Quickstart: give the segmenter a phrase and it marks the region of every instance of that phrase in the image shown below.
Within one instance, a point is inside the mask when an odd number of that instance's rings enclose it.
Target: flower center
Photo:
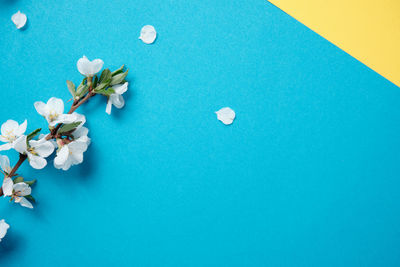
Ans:
[[[32,147],[28,148],[28,152],[34,155],[38,155],[38,153],[33,149],[35,148]]]
[[[52,121],[58,118],[59,114],[53,110],[52,109],[49,113],[49,120]]]
[[[10,131],[6,131],[6,133],[4,137],[10,142],[11,142],[15,141],[16,137],[15,133],[14,135],[14,130],[8,130]]]

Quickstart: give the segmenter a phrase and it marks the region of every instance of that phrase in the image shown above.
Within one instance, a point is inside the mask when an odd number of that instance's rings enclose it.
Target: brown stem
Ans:
[[[5,180],[7,177],[11,177],[10,178],[14,176],[17,170],[21,165],[27,158],[27,155],[23,154],[19,154],[19,159],[18,161],[9,174],[4,177]],[[1,187],[0,189],[0,196],[4,195],[3,194],[3,191]]]
[[[74,101],[69,111],[68,110],[68,114],[71,114],[79,107],[89,99],[95,95],[97,94],[93,92],[92,83],[92,77],[88,77],[89,91],[83,99],[77,100]],[[18,161],[9,174],[4,177],[4,179],[8,177],[12,177],[16,174],[15,173],[17,170],[26,159],[28,155],[20,154],[19,159]],[[57,133],[58,129],[63,125],[60,122],[54,129],[50,130],[50,133],[46,136],[46,140],[50,140],[51,139],[56,138]],[[3,194],[3,191],[1,187],[0,188],[0,196],[4,195]]]
[[[81,99],[77,101],[74,101],[70,109],[67,114],[71,114],[79,107],[89,99],[89,98],[93,97],[96,93],[93,92],[91,83],[92,77],[90,77],[89,76],[88,81],[90,84],[89,91],[84,98]],[[51,139],[56,138],[56,136],[57,132],[62,125],[63,124],[59,124],[53,129],[52,129],[50,133],[46,136],[46,140],[50,140]]]

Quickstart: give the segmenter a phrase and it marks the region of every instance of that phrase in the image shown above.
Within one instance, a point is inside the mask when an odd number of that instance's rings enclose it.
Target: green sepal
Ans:
[[[63,124],[59,129],[57,132],[58,133],[65,133],[69,132],[73,130],[83,122],[80,121],[78,121],[73,123],[67,124]]]
[[[68,80],[67,81],[66,80],[68,89],[71,94],[74,99],[76,95],[75,87],[74,83]]]
[[[112,78],[110,85],[113,86],[111,85],[121,84],[119,83],[123,82],[129,71],[128,69],[125,73],[121,73],[116,75],[113,77]]]
[[[39,128],[35,130],[34,131],[27,135],[27,142],[29,141],[39,134],[41,130],[41,128]]]

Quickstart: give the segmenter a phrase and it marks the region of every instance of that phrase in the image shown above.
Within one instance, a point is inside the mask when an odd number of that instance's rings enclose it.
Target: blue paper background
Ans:
[[[39,200],[33,212],[1,199],[0,214],[12,227],[0,246],[0,266],[307,266],[400,266],[400,196],[400,89],[270,4],[261,0],[234,1],[222,0],[181,1],[175,0],[100,1],[0,0],[0,120],[14,119],[21,122],[28,117],[28,130],[46,126],[45,121],[34,111],[33,102],[54,96],[69,99],[65,79],[80,82],[81,76],[76,69],[76,61],[83,55],[104,60],[105,66],[114,69],[125,63],[130,68],[130,86],[124,110],[113,109],[112,117],[104,113],[106,99],[98,97],[77,111],[86,113],[93,143],[85,154],[85,162],[67,172],[54,169],[51,162],[44,170],[35,171],[26,164],[19,170],[26,178],[39,178],[33,194]],[[155,45],[146,45],[136,38],[144,24],[153,24],[159,34]],[[227,105],[236,110],[237,118],[231,127],[220,123],[213,112]],[[29,22],[26,30],[18,31],[9,19],[18,9],[27,14]]]

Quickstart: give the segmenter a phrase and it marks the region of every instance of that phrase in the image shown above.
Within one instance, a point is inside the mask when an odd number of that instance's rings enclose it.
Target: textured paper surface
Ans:
[[[394,83],[400,85],[400,0],[384,0],[380,1],[374,0],[269,0],[274,4],[322,36],[330,41],[368,66]]]

